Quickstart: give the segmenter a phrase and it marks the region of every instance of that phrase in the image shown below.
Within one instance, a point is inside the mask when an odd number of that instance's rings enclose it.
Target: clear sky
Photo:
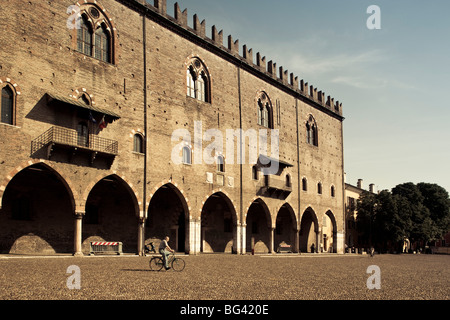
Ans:
[[[343,103],[344,120],[344,160],[348,183],[355,184],[358,178],[363,179],[365,188],[373,182],[378,190],[389,189],[403,182],[423,182],[436,183],[450,191],[450,96],[450,34],[450,0],[419,1],[415,0],[308,0],[179,0],[181,10],[188,9],[188,22],[192,27],[192,17],[196,12],[201,20],[206,19],[207,37],[211,36],[212,24],[224,32],[224,41],[229,35],[240,41],[241,51],[244,44],[253,49],[254,59],[257,52],[303,79]],[[369,30],[366,23],[372,14],[367,13],[367,8],[372,5],[378,5],[381,11],[381,30]],[[173,16],[173,6],[176,1],[167,0],[168,14]]]

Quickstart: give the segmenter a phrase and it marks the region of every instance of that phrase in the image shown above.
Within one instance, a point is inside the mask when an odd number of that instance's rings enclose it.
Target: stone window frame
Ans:
[[[90,55],[78,49],[78,29],[74,28],[72,34],[72,46],[74,51],[103,62],[114,65],[117,65],[117,30],[112,19],[106,9],[101,4],[97,3],[90,3],[76,4],[80,7],[79,16],[76,18],[84,17],[86,22],[91,31],[90,33],[92,37]],[[102,27],[109,39],[109,52],[107,62],[105,59],[97,58],[95,53],[96,39],[96,33]]]
[[[145,140],[143,134],[142,134],[139,132],[138,132],[133,135],[133,152],[139,154],[145,154]]]
[[[259,91],[256,98],[257,114],[257,124],[263,127],[270,129],[274,129],[273,107],[272,104],[271,100],[268,94],[264,91]]]
[[[208,68],[205,63],[200,57],[193,55],[187,58],[186,67],[186,96],[190,98],[195,99],[201,102],[212,104],[212,86],[211,75]]]
[[[310,114],[305,124],[306,132],[306,140],[307,144],[317,147],[319,146],[318,140],[318,127],[315,119],[312,114]]]
[[[182,148],[182,164],[187,165],[192,165],[193,160],[192,157],[192,148],[188,145],[184,145]],[[187,150],[189,151],[184,151]],[[186,153],[186,157],[185,155]],[[188,155],[188,159],[187,157]]]
[[[7,87],[11,90],[12,94],[12,100],[13,98],[12,105],[12,123],[7,123],[3,122],[2,123],[0,118],[0,124],[5,125],[13,126],[17,126],[18,124],[18,119],[17,115],[18,107],[17,109],[18,102],[18,98],[21,94],[21,90],[17,83],[13,80],[10,78],[5,77],[1,77],[0,80],[0,89],[2,92],[4,88]],[[0,101],[0,112],[2,107],[1,104],[1,99]]]

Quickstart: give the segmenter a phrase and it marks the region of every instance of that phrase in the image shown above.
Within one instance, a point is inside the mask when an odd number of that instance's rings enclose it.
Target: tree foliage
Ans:
[[[440,238],[450,230],[450,201],[448,192],[437,184],[423,183],[416,184],[409,182],[400,184],[393,188],[391,192],[384,190],[377,194],[364,192],[358,200],[357,206],[358,212],[357,221],[358,231],[363,234],[367,243],[378,247],[384,248],[395,245],[407,238],[413,241],[421,241],[426,242]]]

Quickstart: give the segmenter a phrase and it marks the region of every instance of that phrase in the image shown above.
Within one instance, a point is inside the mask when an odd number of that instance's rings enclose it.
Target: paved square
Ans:
[[[220,254],[205,254],[198,256],[184,256],[186,267],[183,272],[165,271],[156,272],[150,271],[148,262],[151,257],[122,256],[118,257],[63,257],[37,258],[5,256],[0,257],[0,299],[41,299],[74,300],[94,299],[147,300],[160,299],[177,300],[181,299],[194,300],[287,300],[320,299],[330,300],[339,299],[427,299],[450,300],[450,256],[438,255],[377,255],[372,258],[365,255],[306,255],[243,256]],[[367,273],[367,268],[373,264],[380,268],[381,289],[367,289],[367,279],[372,275]],[[67,286],[67,279],[72,275],[67,272],[68,267],[73,265],[78,266],[80,271],[80,289],[70,290]]]

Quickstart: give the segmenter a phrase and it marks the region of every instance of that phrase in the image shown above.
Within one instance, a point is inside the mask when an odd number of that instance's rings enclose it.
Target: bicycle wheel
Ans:
[[[185,261],[183,259],[179,258],[175,258],[172,262],[172,267],[174,271],[180,271],[184,270],[185,266]]]
[[[163,262],[161,258],[157,257],[153,257],[149,262],[150,268],[153,271],[159,271],[161,270],[163,266]]]

